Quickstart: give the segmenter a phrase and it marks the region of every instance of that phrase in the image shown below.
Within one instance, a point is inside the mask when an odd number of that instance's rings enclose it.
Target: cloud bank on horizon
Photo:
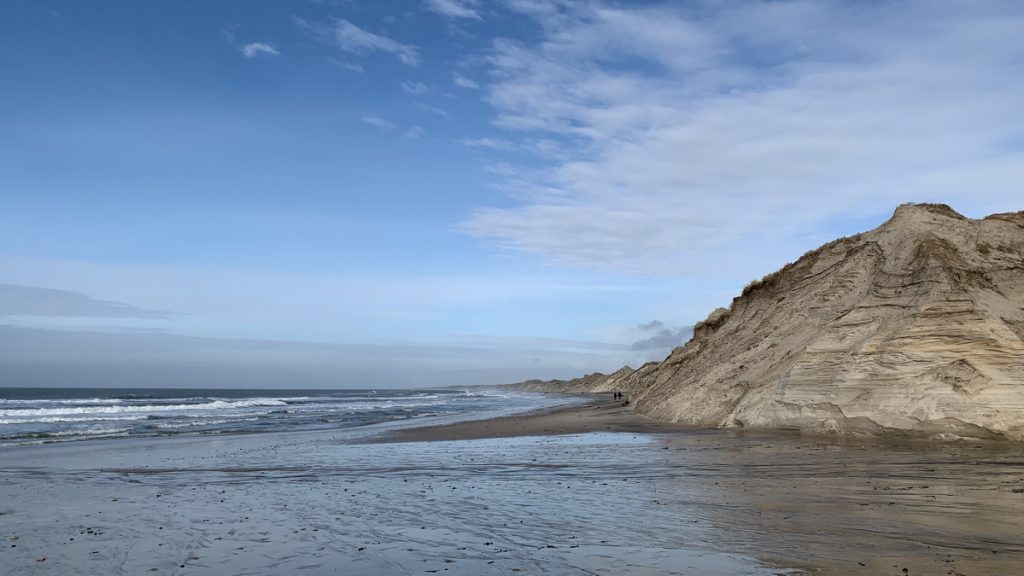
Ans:
[[[390,345],[394,380],[419,372],[424,382],[507,381],[521,376],[560,377],[663,357],[710,309],[727,304],[743,285],[833,238],[876,226],[904,201],[943,201],[969,216],[1022,209],[1017,183],[1024,181],[1024,74],[1024,5],[1010,0],[873,2],[833,1],[580,2],[569,0],[407,0],[384,3],[290,2],[268,5],[210,2],[197,6],[18,1],[0,6],[1,91],[0,96],[0,322],[6,342],[33,342],[38,355],[20,346],[23,357],[86,364],[72,349],[95,350],[95,365],[116,366],[115,342],[144,357],[160,341],[169,347],[151,366],[168,366],[172,358],[222,374],[230,362],[250,362],[231,350],[271,341],[281,367],[307,358],[328,383],[364,350],[379,360]],[[324,345],[343,362],[312,362],[310,348]],[[426,349],[440,361],[422,361]]]

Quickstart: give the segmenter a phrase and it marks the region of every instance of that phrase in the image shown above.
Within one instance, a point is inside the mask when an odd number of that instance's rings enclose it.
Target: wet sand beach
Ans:
[[[0,565],[7,574],[798,574],[1014,574],[1024,562],[1024,450],[1015,445],[842,443],[790,435],[647,428],[625,409],[603,402],[564,411],[396,433],[385,444],[376,430],[87,441],[0,449]]]
[[[396,430],[365,441],[400,442],[449,441],[528,436],[579,434],[594,432],[644,433],[648,434],[685,431],[689,428],[671,423],[655,420],[633,412],[628,402],[613,400],[603,394],[590,396],[589,401],[583,405],[548,409],[530,413],[440,425],[419,427]]]

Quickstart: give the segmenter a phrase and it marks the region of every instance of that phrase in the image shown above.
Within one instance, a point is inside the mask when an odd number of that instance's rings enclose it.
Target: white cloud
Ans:
[[[272,45],[261,42],[255,42],[243,46],[241,49],[242,54],[247,58],[254,58],[262,56],[276,56],[280,54]]]
[[[522,316],[530,311],[586,304],[609,309],[613,302],[663,300],[657,295],[674,296],[680,289],[669,284],[654,286],[623,279],[594,278],[571,275],[528,275],[513,273],[495,275],[493,271],[466,274],[438,275],[409,274],[396,268],[380,275],[356,271],[333,271],[325,274],[275,273],[262,270],[227,269],[212,277],[206,269],[47,260],[11,259],[0,254],[0,267],[11,284],[26,286],[60,286],[74,292],[93,295],[98,301],[132,303],[130,310],[115,304],[96,315],[94,302],[87,311],[77,303],[72,309],[49,298],[44,312],[60,317],[37,316],[27,319],[24,305],[0,318],[0,323],[12,323],[13,314],[24,320],[17,323],[40,328],[83,328],[72,316],[80,316],[89,326],[122,320],[137,328],[158,328],[198,336],[374,342],[386,342],[397,338],[428,340],[468,333],[513,336],[520,334]],[[535,333],[572,338],[595,338],[568,327],[560,321],[555,329],[546,330],[529,323]],[[602,335],[597,340],[618,342],[626,350],[633,338],[613,340]]]
[[[496,150],[515,150],[519,148],[519,145],[509,140],[496,138],[484,137],[485,138],[463,139],[459,141],[463,145],[476,148],[484,148]]]
[[[414,105],[420,109],[433,114],[446,117],[451,115],[445,110],[436,106],[431,105],[424,103],[418,102]]]
[[[417,95],[421,95],[426,93],[430,91],[430,87],[421,82],[404,82],[401,84],[403,91],[404,91],[410,94]]]
[[[507,4],[533,16],[543,36],[535,43],[496,40],[489,59],[490,86],[486,97],[496,110],[495,122],[523,144],[545,142],[532,148],[544,161],[540,169],[508,171],[517,206],[479,209],[461,228],[512,250],[535,254],[556,263],[657,273],[753,276],[770,270],[833,235],[836,219],[878,217],[902,201],[943,200],[970,214],[1021,209],[1019,183],[1024,180],[1024,121],[1018,102],[1024,101],[1024,43],[1024,5],[1014,2],[860,4],[800,1],[708,4],[698,13],[683,8],[629,7],[509,0]]]
[[[409,138],[416,139],[422,137],[426,132],[422,127],[418,126],[413,126],[407,130],[405,135]]]
[[[0,369],[7,379],[31,386],[65,386],[71,373],[77,386],[137,386],[141,380],[154,387],[172,387],[208,379],[219,387],[338,387],[339,383],[364,387],[418,387],[512,383],[530,378],[569,378],[596,368],[611,371],[630,353],[628,347],[596,341],[520,337],[508,338],[473,336],[434,342],[393,341],[379,344],[353,344],[307,341],[197,337],[178,334],[89,329],[52,330],[34,327],[0,324]]]
[[[363,66],[358,63],[340,60],[334,58],[330,58],[330,62],[342,69],[357,73],[363,73],[365,70]]]
[[[429,10],[450,18],[475,19],[480,19],[479,13],[476,9],[479,3],[478,0],[424,0],[425,7]]]
[[[462,75],[458,73],[453,73],[453,81],[455,85],[463,88],[472,89],[479,89],[480,87],[479,83]]]
[[[390,130],[395,128],[395,125],[391,122],[379,116],[372,114],[366,114],[361,118],[364,123],[383,130]]]
[[[169,312],[141,308],[114,301],[100,300],[78,292],[38,287],[7,284],[0,283],[0,318],[36,317],[53,318],[122,318],[145,319],[164,319],[174,316]]]
[[[421,62],[418,48],[409,44],[404,44],[382,35],[375,34],[357,26],[348,20],[335,18],[331,27],[310,22],[300,18],[293,19],[297,25],[330,42],[342,50],[349,53],[359,55],[371,52],[382,52],[391,54],[401,62],[410,66],[418,66]]]

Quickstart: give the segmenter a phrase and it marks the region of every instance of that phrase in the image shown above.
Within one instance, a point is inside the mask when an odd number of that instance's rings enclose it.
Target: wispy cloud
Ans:
[[[240,50],[245,57],[250,59],[262,56],[276,56],[280,54],[273,46],[267,43],[259,42],[254,42],[242,46]]]
[[[414,104],[418,108],[424,111],[437,115],[446,117],[450,116],[449,112],[439,107],[424,103],[418,102]]]
[[[401,84],[403,91],[410,94],[417,95],[421,95],[426,93],[430,91],[429,86],[421,82],[410,82],[406,81]]]
[[[416,139],[422,137],[426,132],[422,127],[418,126],[413,126],[407,130],[405,135],[409,138]]]
[[[529,378],[571,377],[593,369],[611,370],[625,353],[624,347],[601,342],[539,338],[499,338],[476,336],[437,342],[391,342],[379,344],[346,344],[315,342],[198,337],[167,333],[84,330],[53,330],[0,324],[0,370],[6,381],[31,386],[66,386],[70,380],[77,386],[137,386],[141,380],[154,387],[179,387],[184,382],[215,382],[218,387],[281,387],[283,381],[299,387],[337,387],[341,382],[364,387],[439,386],[511,383]]]
[[[40,287],[5,284],[0,284],[0,317],[41,317],[64,318],[114,318],[165,319],[174,316],[169,312],[141,308],[114,301],[100,300],[78,292]]]
[[[362,121],[367,124],[383,130],[390,130],[395,128],[395,125],[391,122],[377,115],[371,114],[362,115]]]
[[[477,9],[479,4],[478,0],[425,0],[424,5],[429,10],[450,18],[473,19],[480,19],[480,15]]]
[[[507,5],[533,17],[540,35],[536,41],[496,40],[488,60],[488,101],[495,107],[495,122],[509,132],[508,139],[551,143],[540,170],[515,171],[515,206],[479,209],[461,229],[505,247],[566,265],[613,268],[652,273],[749,275],[766,272],[821,241],[829,223],[838,217],[876,217],[904,200],[943,200],[971,213],[1020,209],[1019,184],[1024,178],[1024,117],[1018,109],[1024,98],[1024,43],[1024,4],[998,0],[937,6],[924,1],[876,4],[792,1],[706,4],[703,9],[508,0]]]
[[[476,148],[484,148],[498,150],[514,150],[520,148],[517,144],[509,140],[489,137],[482,137],[484,138],[463,139],[459,141],[463,145]]]
[[[457,86],[468,89],[480,89],[479,83],[458,73],[453,73],[453,83]]]
[[[373,52],[384,52],[392,55],[404,64],[414,67],[420,65],[420,57],[418,48],[412,45],[399,42],[386,36],[373,33],[359,27],[348,20],[337,18],[333,19],[333,25],[322,25],[299,18],[294,18],[296,24],[305,29],[330,42],[343,51],[353,54],[360,55]]]
[[[342,69],[352,72],[359,73],[363,73],[365,70],[363,66],[358,63],[354,62],[345,61],[333,58],[330,58],[330,62],[336,66]]]

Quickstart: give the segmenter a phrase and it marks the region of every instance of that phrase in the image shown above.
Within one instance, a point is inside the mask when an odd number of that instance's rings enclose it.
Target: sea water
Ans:
[[[181,389],[0,388],[0,444],[63,441],[114,437],[267,432],[345,428],[391,421],[438,418],[481,417],[553,406],[566,400],[541,394],[519,393],[499,388],[408,390],[297,390]]]

